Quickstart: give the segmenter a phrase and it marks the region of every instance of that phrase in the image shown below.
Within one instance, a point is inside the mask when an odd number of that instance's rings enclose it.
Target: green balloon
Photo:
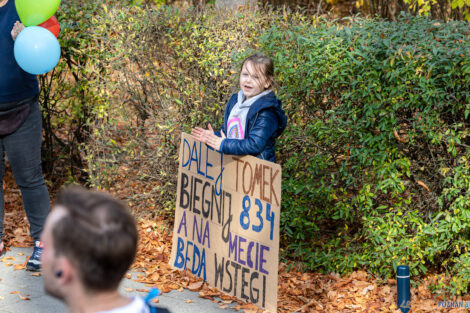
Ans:
[[[15,5],[19,16],[21,21],[26,27],[31,26],[35,26],[40,24],[49,19],[57,10],[60,4],[60,0],[15,0]]]

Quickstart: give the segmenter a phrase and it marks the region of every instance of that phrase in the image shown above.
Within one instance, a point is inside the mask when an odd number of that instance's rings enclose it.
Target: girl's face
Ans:
[[[266,90],[271,84],[270,80],[265,77],[266,76],[249,61],[243,64],[242,69],[240,75],[240,87],[243,93],[246,97],[248,99],[257,95]]]

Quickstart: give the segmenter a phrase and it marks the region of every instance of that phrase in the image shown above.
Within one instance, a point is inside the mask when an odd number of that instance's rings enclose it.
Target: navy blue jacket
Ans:
[[[285,129],[287,122],[287,118],[281,106],[281,101],[276,98],[274,91],[255,101],[250,107],[246,118],[245,139],[224,139],[221,146],[221,151],[226,154],[241,155],[252,155],[268,161],[275,162],[275,140]],[[216,134],[220,137],[220,130],[227,134],[227,123],[232,109],[237,102],[237,94],[233,94],[226,107],[223,126]]]
[[[14,0],[10,0],[2,7],[0,7],[0,104],[5,103],[10,103],[34,97],[39,93],[37,77],[27,73],[20,68],[14,57],[14,42],[11,36],[11,31],[15,22],[20,20],[17,13]]]

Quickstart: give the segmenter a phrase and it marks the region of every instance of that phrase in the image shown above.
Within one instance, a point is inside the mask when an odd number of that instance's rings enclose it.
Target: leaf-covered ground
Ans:
[[[278,293],[279,297],[278,312],[398,312],[396,302],[396,284],[394,280],[380,281],[362,271],[357,271],[346,277],[341,277],[334,273],[327,275],[316,273],[302,273],[291,268],[287,271],[288,266],[282,262],[279,266]],[[245,312],[259,312],[255,306],[238,302],[236,298],[226,295],[209,286],[187,272],[182,272],[172,269],[168,263],[170,257],[172,237],[172,225],[162,216],[155,215],[152,209],[148,208],[137,201],[132,201],[131,206],[137,218],[140,238],[137,257],[133,266],[145,274],[138,277],[139,281],[159,288],[166,292],[186,288],[193,291],[198,291],[200,296],[220,303],[222,309],[230,304],[236,303],[236,309]],[[7,170],[4,180],[5,206],[5,242],[6,246],[22,247],[31,245],[32,240],[29,236],[29,226],[22,205],[20,192],[13,179],[11,171]],[[444,297],[431,294],[429,286],[437,278],[429,276],[412,288],[412,308],[410,312],[445,312],[450,313],[465,312],[465,308],[439,308],[438,303]],[[115,186],[108,191],[122,199],[135,199],[134,195],[149,188],[142,182],[127,182],[123,174],[123,182],[116,182]],[[469,301],[470,297],[446,299],[457,301]]]

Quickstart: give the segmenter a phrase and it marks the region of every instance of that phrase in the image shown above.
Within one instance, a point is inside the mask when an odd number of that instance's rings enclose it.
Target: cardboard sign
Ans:
[[[180,148],[177,198],[172,250],[170,265],[178,269],[187,269],[221,291],[237,297],[246,302],[250,302],[271,312],[277,312],[279,232],[281,193],[281,169],[279,165],[250,156],[225,155],[196,140],[190,135],[183,133]]]

